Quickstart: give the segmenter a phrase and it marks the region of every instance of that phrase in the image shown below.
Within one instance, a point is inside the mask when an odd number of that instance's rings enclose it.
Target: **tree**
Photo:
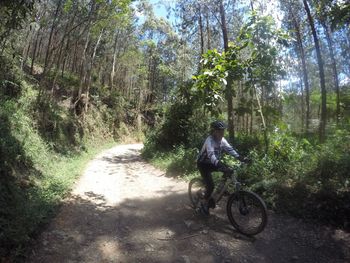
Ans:
[[[297,54],[301,63],[302,68],[301,69],[302,74],[303,78],[303,82],[305,91],[305,100],[306,110],[305,115],[306,113],[305,120],[306,118],[305,124],[306,132],[309,132],[310,114],[310,88],[308,72],[307,68],[306,57],[303,40],[302,31],[300,20],[300,18],[298,18],[297,11],[298,9],[296,4],[293,5],[292,1],[287,2],[287,7],[286,9],[290,17],[290,18],[292,25],[292,29],[294,29],[295,34],[297,42]],[[302,120],[304,116],[302,111]],[[302,101],[302,105],[304,105],[304,101]]]
[[[327,97],[326,99],[327,94],[325,84],[325,77],[323,65],[323,61],[322,57],[318,38],[313,18],[308,4],[306,0],[303,0],[304,7],[307,14],[307,16],[312,33],[314,41],[316,51],[319,70],[320,83],[321,91],[321,115],[319,129],[319,138],[322,143],[325,139],[325,132],[327,113],[327,106],[326,108]]]
[[[0,2],[0,15],[1,19],[0,30],[0,46],[1,50],[4,50],[6,42],[9,38],[10,35],[13,30],[17,30],[21,29],[24,21],[34,8],[35,0],[30,0],[24,1],[26,0],[16,1],[8,0],[4,0]]]
[[[331,61],[332,67],[333,80],[334,84],[334,89],[336,93],[336,120],[337,124],[339,123],[340,113],[340,90],[339,85],[338,72],[336,60],[334,52],[334,46],[332,33],[330,29],[330,26],[331,22],[329,21],[329,17],[327,13],[327,8],[329,11],[330,7],[329,6],[330,4],[328,0],[322,0],[324,1],[320,1],[316,2],[317,17],[324,30],[327,43],[330,54]]]
[[[235,134],[234,133],[234,118],[233,103],[233,99],[232,88],[233,82],[232,71],[230,71],[227,78],[226,97],[227,102],[228,124],[228,129],[230,137],[233,139]],[[219,2],[219,4],[221,23],[222,34],[224,46],[224,52],[228,52],[229,45],[228,40],[228,35],[226,21],[226,16],[223,1],[221,0]]]
[[[213,115],[218,115],[220,112],[219,104],[222,99],[222,95],[226,93],[229,88],[227,79],[231,78],[232,81],[245,81],[245,92],[255,93],[258,106],[258,111],[262,118],[263,128],[266,140],[266,148],[267,146],[267,133],[263,111],[260,101],[257,95],[257,89],[263,87],[267,90],[271,90],[276,80],[278,75],[282,74],[281,67],[278,62],[278,49],[276,46],[278,42],[284,42],[286,37],[285,33],[274,28],[274,24],[272,18],[268,17],[259,17],[253,14],[247,23],[242,27],[241,32],[237,40],[237,44],[229,43],[226,52],[219,53],[217,50],[209,50],[203,57],[202,61],[203,65],[199,74],[193,77],[196,82],[194,95],[198,98]]]

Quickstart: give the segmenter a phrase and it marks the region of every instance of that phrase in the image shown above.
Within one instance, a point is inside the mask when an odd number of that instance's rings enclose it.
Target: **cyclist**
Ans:
[[[206,215],[209,215],[209,208],[215,208],[215,204],[214,200],[210,197],[214,189],[214,183],[212,177],[212,172],[217,171],[223,172],[225,174],[232,174],[232,169],[220,161],[221,153],[224,152],[236,158],[242,162],[244,162],[246,158],[241,157],[233,148],[227,141],[224,137],[224,132],[227,127],[225,123],[217,120],[211,123],[210,128],[210,135],[206,139],[198,156],[197,163],[198,168],[203,179],[205,184],[206,190],[204,198],[204,201],[201,206],[201,212]]]

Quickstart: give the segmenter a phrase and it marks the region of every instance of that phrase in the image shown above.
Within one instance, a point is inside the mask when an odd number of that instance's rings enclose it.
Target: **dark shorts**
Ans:
[[[206,188],[205,198],[208,199],[211,195],[214,189],[214,183],[212,177],[212,172],[217,171],[218,171],[218,167],[210,163],[197,162],[197,166],[204,181]]]

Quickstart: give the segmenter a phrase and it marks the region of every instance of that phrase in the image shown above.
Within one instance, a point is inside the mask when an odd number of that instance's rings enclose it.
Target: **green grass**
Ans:
[[[58,155],[50,150],[47,156],[41,160],[37,160],[35,164],[40,170],[28,175],[31,185],[28,189],[17,186],[16,182],[10,186],[14,189],[12,192],[13,203],[6,203],[6,211],[12,210],[9,217],[3,222],[6,226],[4,233],[3,240],[10,251],[10,256],[16,258],[20,258],[25,254],[27,242],[34,236],[41,231],[43,225],[49,222],[56,212],[63,199],[70,191],[75,182],[83,172],[88,162],[98,153],[103,150],[115,145],[115,141],[108,141],[103,143],[87,146],[86,150],[71,156]]]
[[[22,90],[21,95],[18,99],[0,98],[0,258],[7,258],[17,261],[23,259],[29,241],[41,230],[43,225],[49,222],[63,199],[70,191],[75,181],[82,173],[88,161],[101,151],[111,147],[116,144],[101,118],[101,114],[96,110],[92,111],[90,116],[85,117],[88,125],[84,127],[83,136],[79,135],[79,129],[66,130],[67,124],[77,125],[75,117],[69,114],[68,109],[60,108],[50,111],[38,108],[36,104],[38,93],[36,88],[22,80],[21,86]],[[40,131],[40,116],[45,116],[46,120],[56,120],[56,129],[48,135]],[[56,118],[56,112],[60,112],[63,117]]]

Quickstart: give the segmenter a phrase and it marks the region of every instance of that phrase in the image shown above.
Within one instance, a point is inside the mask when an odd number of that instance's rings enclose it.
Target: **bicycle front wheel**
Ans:
[[[265,204],[263,200],[256,194],[252,192],[248,191],[238,191],[240,192],[231,194],[228,200],[227,205],[227,214],[229,219],[231,223],[237,230],[243,234],[248,235],[255,235],[263,231],[267,223],[267,209]]]
[[[200,178],[195,178],[191,180],[188,187],[188,192],[190,201],[193,208],[195,209],[199,207],[201,198],[203,198],[205,193],[205,186],[203,180]]]

